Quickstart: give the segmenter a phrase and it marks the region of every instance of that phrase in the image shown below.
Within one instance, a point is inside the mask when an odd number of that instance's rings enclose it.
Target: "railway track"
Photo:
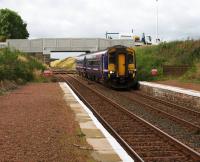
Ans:
[[[200,112],[175,104],[159,99],[152,97],[141,92],[132,91],[131,96],[129,92],[129,95],[128,95],[131,99],[140,103],[140,104],[144,104],[144,105],[154,109],[157,111],[162,112],[173,119],[185,124],[188,125],[189,128],[193,129],[197,129],[197,131],[200,131]],[[144,102],[140,102],[141,100]],[[153,104],[153,108],[152,106]]]
[[[135,92],[134,93],[149,99],[160,103],[165,105],[168,106],[172,107],[178,110],[184,111],[191,114],[196,115],[200,115],[200,110],[195,110],[194,108],[190,108],[192,109],[176,104],[175,104],[171,102],[166,101],[158,98],[153,97],[149,95],[145,94],[142,92],[133,91],[131,92]]]
[[[163,111],[162,105],[161,103],[158,107],[159,101],[158,104],[155,100],[156,103],[150,102],[152,103],[147,103],[144,98],[140,97],[137,93],[137,91],[126,92],[120,92],[109,89],[104,86],[95,83],[90,81],[90,87],[99,91],[108,97],[124,107],[130,111],[144,119],[165,132],[170,135],[194,149],[199,152],[200,152],[200,135],[199,126],[194,124],[195,119],[193,117],[193,123],[189,123],[191,122],[184,119],[183,120],[181,115],[176,115],[183,113],[180,106],[179,108],[181,112],[177,112],[173,113],[172,109],[171,111],[169,110],[173,108],[168,108],[168,111]],[[185,112],[186,117],[188,115],[190,120],[190,113],[186,113]],[[84,80],[80,78],[79,77],[76,79],[81,79],[84,83]],[[191,113],[191,114],[195,115],[195,112]]]
[[[103,124],[111,133],[124,147],[131,156],[137,161],[142,161],[163,162],[167,161],[194,162],[200,161],[200,154],[182,143],[174,138],[168,135],[154,126],[121,106],[115,102],[109,99],[98,91],[91,88],[79,81],[74,78],[67,76],[66,77],[62,77],[71,87],[75,92],[91,109]]]
[[[64,74],[74,74],[77,72],[74,70],[60,69],[51,69],[53,74],[55,75]]]

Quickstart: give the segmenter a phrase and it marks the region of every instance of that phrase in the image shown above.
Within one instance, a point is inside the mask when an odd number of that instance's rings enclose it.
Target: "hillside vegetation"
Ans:
[[[178,79],[188,81],[200,82],[200,40],[196,41],[190,40],[186,41],[178,41],[167,43],[162,43],[159,45],[155,46],[151,46],[139,47],[135,48],[136,52],[137,62],[138,74],[139,80],[159,80],[166,79],[162,72],[162,65],[188,65],[192,67],[186,74],[178,78]],[[153,68],[157,68],[159,73],[160,74],[156,77],[152,77],[151,74],[151,69]]]
[[[64,68],[70,70],[74,70],[76,65],[75,58],[71,57],[67,57],[69,58],[66,58],[62,60],[58,60],[51,62],[51,67],[56,68]]]
[[[41,75],[40,76],[41,72],[45,69],[45,66],[43,64],[33,57],[24,53],[22,53],[18,51],[11,50],[8,48],[4,49],[1,49],[0,52],[0,82],[7,80],[16,82],[14,83],[22,84],[30,81],[34,81],[40,79]]]

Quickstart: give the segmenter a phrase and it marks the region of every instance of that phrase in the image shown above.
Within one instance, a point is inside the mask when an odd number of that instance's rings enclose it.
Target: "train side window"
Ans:
[[[95,60],[93,61],[93,65],[99,65],[99,61]]]
[[[87,65],[91,65],[91,61],[89,59],[87,62]]]
[[[93,61],[91,59],[89,63],[91,65],[93,65]]]
[[[101,63],[97,60],[88,60],[87,63],[88,66],[99,66],[100,64]]]
[[[84,57],[83,62],[83,66],[89,65],[88,64],[86,58],[87,57]]]
[[[132,54],[128,54],[128,64],[133,64],[134,59],[133,61],[133,55]]]
[[[99,61],[97,60],[89,60],[88,63],[90,65],[99,65]]]

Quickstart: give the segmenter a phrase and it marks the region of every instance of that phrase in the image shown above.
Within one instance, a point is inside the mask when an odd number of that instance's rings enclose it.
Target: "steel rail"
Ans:
[[[182,111],[183,110],[196,116],[200,116],[200,112],[193,110],[190,109],[183,106],[178,105],[174,103],[173,103],[160,99],[147,95],[143,94],[144,93],[134,91],[134,93],[135,93],[139,95],[152,100],[153,101],[154,101],[158,102],[167,106],[171,106]]]
[[[190,155],[195,161],[200,161],[200,153],[199,153],[181,142],[173,137],[164,132],[151,124],[143,119],[137,116],[131,112],[121,106],[115,102],[105,96],[99,92],[93,89],[82,83],[78,80],[71,76],[70,77],[72,78],[95,93],[100,97],[104,99],[110,103],[117,108],[122,110],[128,114],[131,117],[143,123],[148,127],[154,131],[158,133],[159,136],[167,140],[170,144],[174,145],[179,149],[185,153]],[[113,129],[95,110],[94,109],[84,98],[84,97],[80,95],[76,89],[63,77],[63,79],[69,83],[72,89],[76,90],[75,91],[83,100],[94,112],[109,130],[111,130],[112,133],[110,134],[114,134],[114,138],[115,136],[119,141],[121,143],[121,138],[123,142],[123,140]],[[132,150],[131,152],[135,153],[136,153],[135,157],[139,159],[137,160],[141,160],[141,158],[124,140],[125,144],[122,144],[123,146],[125,145],[125,149],[129,148],[129,150],[128,152],[130,153],[129,151]],[[132,157],[134,156],[132,155],[131,155]]]
[[[170,114],[171,113],[168,113],[164,111],[154,107],[155,106],[152,106],[136,99],[130,96],[126,95],[123,96],[125,96],[131,100],[141,105],[145,106],[154,111],[158,111],[157,112],[164,115],[172,120],[176,121],[177,122],[178,122],[183,125],[183,124],[186,125],[191,129],[196,129],[194,130],[198,131],[200,130],[200,126],[194,124],[185,120]]]

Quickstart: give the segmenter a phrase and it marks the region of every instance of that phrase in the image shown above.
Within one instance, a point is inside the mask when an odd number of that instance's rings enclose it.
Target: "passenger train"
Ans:
[[[136,62],[135,51],[131,48],[119,45],[117,45],[109,48],[103,51],[102,51],[91,53],[86,54],[76,57],[76,69],[79,75],[80,75],[92,80],[101,81],[110,87],[118,89],[126,88],[137,88],[139,84],[138,85],[137,77]]]

